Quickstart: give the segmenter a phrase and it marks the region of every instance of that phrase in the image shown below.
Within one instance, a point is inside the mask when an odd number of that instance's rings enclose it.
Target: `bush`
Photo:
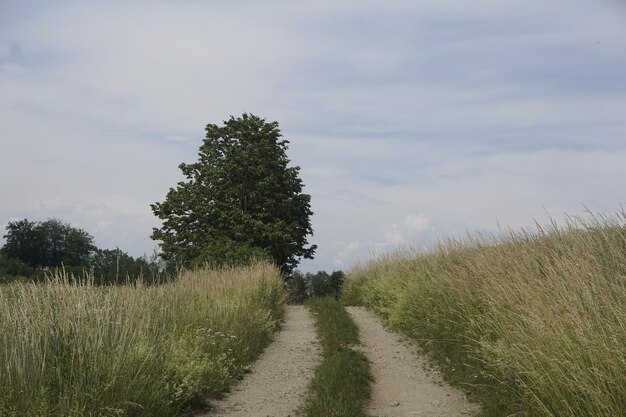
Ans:
[[[15,281],[24,281],[33,276],[35,270],[22,262],[22,261],[16,258],[10,258],[0,255],[0,285],[9,283]]]

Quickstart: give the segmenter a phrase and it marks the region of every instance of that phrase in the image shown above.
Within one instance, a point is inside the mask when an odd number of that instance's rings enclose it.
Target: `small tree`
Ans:
[[[288,141],[282,139],[277,122],[270,122],[253,115],[244,114],[239,118],[232,117],[221,126],[210,124],[206,126],[206,137],[199,150],[199,159],[196,163],[179,165],[186,179],[169,191],[164,202],[151,205],[154,214],[163,221],[162,227],[153,229],[152,239],[161,241],[162,255],[166,260],[174,260],[184,266],[196,266],[207,262],[216,265],[243,264],[253,257],[269,258],[278,264],[287,277],[302,258],[313,258],[316,245],[308,246],[307,236],[312,234],[310,196],[302,192],[303,185],[299,175],[299,167],[290,167],[286,153]]]

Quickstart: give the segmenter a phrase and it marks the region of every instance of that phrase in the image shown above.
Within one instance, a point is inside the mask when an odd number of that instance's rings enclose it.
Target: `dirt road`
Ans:
[[[295,411],[304,398],[315,369],[320,360],[320,350],[315,331],[314,322],[308,310],[302,306],[287,306],[285,322],[281,330],[275,335],[274,340],[253,366],[250,374],[234,387],[224,400],[213,402],[215,409],[203,417],[295,417]]]
[[[371,362],[371,370],[375,380],[372,389],[372,397],[364,412],[373,417],[469,417],[479,409],[476,405],[468,402],[462,392],[443,383],[436,373],[430,373],[425,370],[424,360],[418,356],[416,346],[398,335],[385,330],[380,320],[364,309],[356,307],[348,307],[348,311],[359,327],[362,350]],[[224,400],[213,402],[215,410],[200,417],[295,417],[297,408],[302,404],[314,371],[320,360],[320,347],[316,337],[313,318],[304,306],[288,306],[286,314],[286,319],[281,331],[276,334],[272,343],[253,366],[250,374],[234,387]]]
[[[441,379],[424,370],[424,360],[416,355],[417,347],[397,335],[386,330],[380,320],[364,309],[356,307],[348,307],[348,311],[360,329],[360,339],[364,344],[363,351],[371,363],[371,370],[375,380],[372,388],[372,397],[365,412],[372,416],[397,417],[444,417],[470,416],[477,411],[477,406],[468,402],[462,392],[442,383]]]

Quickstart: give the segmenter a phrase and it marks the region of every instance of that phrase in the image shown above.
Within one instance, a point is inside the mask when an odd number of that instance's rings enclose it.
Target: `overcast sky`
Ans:
[[[70,1],[0,0],[0,228],[12,220],[58,217],[92,233],[99,247],[123,249],[136,256],[151,252],[156,244],[148,238],[157,221],[148,204],[163,200],[168,189],[182,179],[177,164],[195,161],[205,126],[247,111],[278,123],[289,142],[291,163],[300,166],[306,192],[312,195],[314,235],[310,241],[320,246],[315,260],[301,263],[303,271],[346,269],[360,258],[404,244],[425,246],[438,237],[478,230],[498,230],[498,225],[519,227],[546,220],[546,211],[558,219],[565,212],[578,215],[585,207],[605,213],[615,212],[626,199],[626,2],[619,0],[505,1],[501,0],[325,1]]]

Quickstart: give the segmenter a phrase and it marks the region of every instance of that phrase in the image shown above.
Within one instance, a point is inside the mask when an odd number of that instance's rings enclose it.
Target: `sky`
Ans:
[[[100,248],[120,248],[135,256],[152,253],[157,244],[148,237],[159,224],[148,204],[163,200],[168,189],[183,179],[177,164],[195,161],[207,125],[249,112],[280,124],[292,164],[300,166],[306,193],[311,195],[314,234],[309,242],[319,245],[316,258],[301,262],[302,271],[343,270],[373,255],[407,245],[424,248],[441,237],[527,226],[590,210],[611,215],[626,201],[626,0],[555,0],[551,1],[461,0],[229,1],[160,0],[90,1],[0,0],[0,234],[8,222],[19,219],[42,220],[55,216],[91,233]]]

